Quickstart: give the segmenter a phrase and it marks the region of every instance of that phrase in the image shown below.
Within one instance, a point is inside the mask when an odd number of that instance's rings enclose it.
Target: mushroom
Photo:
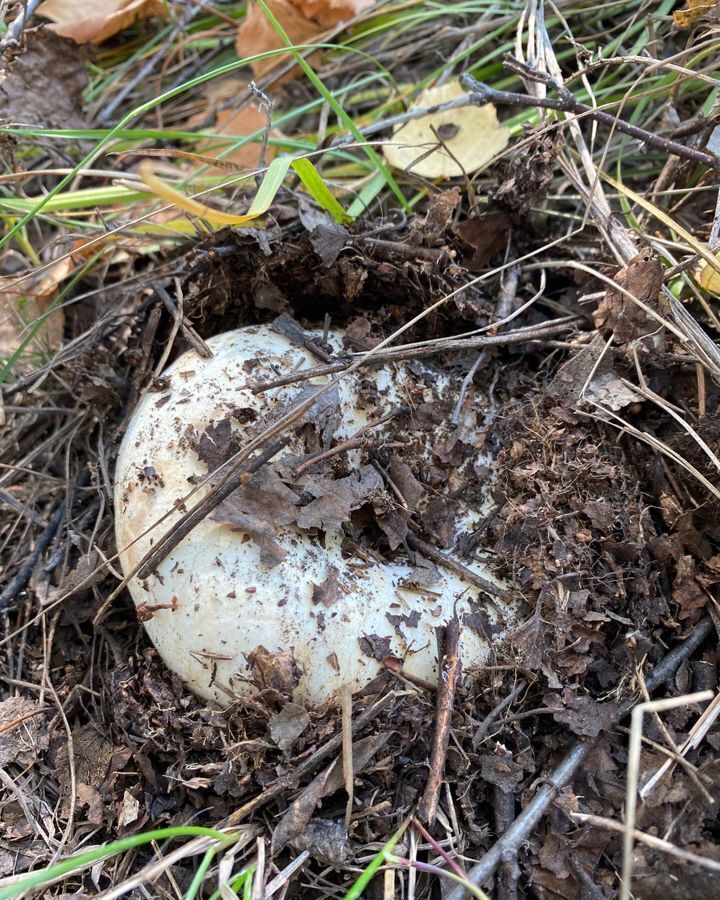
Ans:
[[[169,669],[202,698],[224,702],[268,688],[313,705],[333,699],[344,684],[360,689],[381,672],[388,659],[402,660],[402,671],[429,681],[437,676],[436,628],[455,615],[472,623],[462,629],[461,646],[465,668],[484,663],[490,649],[477,612],[500,634],[513,616],[512,604],[505,600],[501,617],[480,598],[479,588],[442,566],[426,577],[406,560],[388,562],[372,545],[358,552],[346,533],[350,511],[371,505],[401,508],[409,502],[381,465],[371,465],[363,448],[350,449],[310,466],[305,439],[310,435],[318,455],[404,404],[422,405],[442,395],[450,382],[440,373],[414,363],[349,374],[318,399],[281,452],[200,523],[160,563],[148,579],[131,578],[128,587],[149,636]],[[192,350],[179,357],[164,373],[161,390],[146,393],[132,417],[118,455],[115,490],[116,535],[123,571],[129,575],[163,535],[172,529],[189,505],[211,492],[213,467],[327,380],[318,378],[253,394],[248,383],[318,365],[309,352],[263,324],[218,335],[207,341],[214,355],[206,360]],[[394,429],[397,468],[407,474],[412,454],[424,454],[427,466],[442,423],[425,430]],[[461,502],[456,519],[468,530],[478,523],[484,511]],[[484,563],[477,560],[463,562],[473,573],[502,588]],[[366,430],[381,443],[390,423]],[[332,331],[326,339],[335,350],[341,347],[341,335]],[[424,498],[412,497],[420,510],[433,498],[426,490]],[[408,475],[414,495],[423,494],[422,484]]]

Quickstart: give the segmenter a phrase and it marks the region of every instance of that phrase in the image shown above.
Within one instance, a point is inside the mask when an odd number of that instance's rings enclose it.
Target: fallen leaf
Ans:
[[[210,131],[223,141],[210,138],[200,143],[197,148],[200,153],[218,156],[229,144],[228,138],[238,139],[264,130],[267,125],[267,114],[253,102],[244,102],[240,108],[235,108],[233,102],[238,98],[246,98],[249,84],[241,79],[231,77],[208,83],[201,94],[201,110],[186,122],[188,130],[199,129],[206,133]],[[254,169],[259,166],[260,138],[221,156],[222,163],[229,163],[239,168]],[[277,147],[268,144],[265,155],[266,163],[277,155]],[[281,138],[283,133],[273,128],[268,137]],[[208,124],[214,119],[214,125]]]
[[[240,58],[251,57],[261,53],[285,47],[285,43],[272,26],[257,2],[248,2],[246,9],[246,15],[238,30],[236,38],[236,52]],[[267,0],[268,7],[283,28],[294,45],[310,44],[323,30],[323,26],[307,18],[288,0]],[[280,64],[287,61],[289,54],[285,53],[251,61],[250,65],[255,76],[259,77]]]
[[[357,472],[339,479],[310,475],[303,478],[300,484],[316,498],[297,512],[297,524],[302,528],[316,528],[331,532],[338,532],[343,524],[349,520],[351,511],[364,504],[372,492],[382,487],[381,478],[372,466],[366,465]]]
[[[375,5],[376,0],[291,0],[292,4],[308,19],[313,19],[326,28],[334,27],[341,23],[349,20]]]
[[[497,211],[482,214],[466,220],[455,226],[454,231],[460,241],[468,251],[464,256],[464,262],[470,271],[478,272],[486,268],[492,258],[505,249],[510,225],[509,215],[503,211]]]
[[[688,5],[686,9],[676,10],[672,13],[674,25],[679,28],[689,28],[696,24],[702,19],[709,18],[711,13],[717,10],[719,4],[714,0],[687,0]]]
[[[701,260],[697,270],[696,277],[699,285],[705,290],[716,295],[720,295],[720,273],[705,260]],[[716,258],[720,266],[720,253],[716,253]]]
[[[167,19],[167,7],[161,0],[86,0],[82,4],[72,0],[46,0],[37,9],[38,14],[51,20],[56,24],[49,26],[56,34],[71,38],[79,43],[91,42],[99,44],[132,25],[137,20],[156,16],[163,19]]]
[[[342,820],[319,819],[313,822],[309,822],[302,832],[294,837],[291,842],[294,849],[299,851],[308,850],[313,858],[322,864],[339,868],[346,864],[352,852],[352,845],[348,838],[347,828]]]
[[[44,718],[39,713],[41,706],[36,701],[20,697],[10,697],[0,703],[0,738],[0,767],[5,767],[12,763],[17,762],[24,766],[31,766],[36,760],[38,747],[38,732],[41,727],[45,730]],[[43,744],[47,747],[47,739]]]
[[[261,564],[272,568],[284,559],[286,552],[277,539],[277,529],[294,521],[297,515],[295,504],[297,497],[291,489],[287,487],[273,468],[266,466],[256,473],[247,483],[242,484],[219,505],[212,515],[213,519],[248,534],[259,547]]]
[[[289,750],[301,734],[307,729],[311,721],[305,707],[292,703],[286,703],[279,712],[270,716],[268,723],[271,737],[278,747],[283,751]]]
[[[344,775],[341,755],[325,770],[313,779],[288,808],[273,832],[272,841],[272,854],[277,854],[288,842],[293,841],[303,832],[322,798],[333,794],[344,786]],[[392,732],[381,732],[354,742],[352,746],[353,772],[358,775],[390,738]]]
[[[473,173],[484,167],[508,145],[510,134],[509,130],[499,124],[495,108],[491,103],[480,106],[468,106],[429,114],[401,125],[394,132],[392,141],[384,145],[383,152],[389,164],[425,178],[447,179]],[[430,88],[420,94],[410,109],[417,109],[444,103],[462,96],[465,92],[458,80],[452,80],[438,87]],[[433,128],[444,144],[440,144]]]
[[[323,32],[351,19],[375,4],[375,0],[267,0],[267,5],[294,45],[309,44]],[[246,9],[246,15],[238,30],[236,38],[236,51],[239,57],[244,58],[286,47],[285,43],[275,30],[257,2],[248,2]],[[253,60],[250,64],[254,74],[258,77],[287,60],[289,54],[279,54],[259,60]],[[292,73],[286,74],[281,80],[296,76],[300,70],[294,66]]]

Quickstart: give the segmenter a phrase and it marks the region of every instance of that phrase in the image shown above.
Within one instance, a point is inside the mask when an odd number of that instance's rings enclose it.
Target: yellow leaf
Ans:
[[[495,108],[491,103],[480,106],[467,106],[430,114],[401,125],[394,132],[392,141],[383,146],[384,155],[390,165],[427,178],[447,179],[478,171],[507,146],[510,134],[509,130],[499,124]],[[456,79],[441,86],[424,90],[410,109],[417,109],[444,103],[462,96],[466,92]]]
[[[709,292],[720,296],[720,273],[705,260],[701,260],[697,272],[696,278],[699,286]],[[715,255],[720,266],[720,250]]]
[[[718,6],[716,0],[687,0],[688,5],[687,9],[677,10],[673,11],[673,21],[676,27],[681,28],[688,28],[696,24],[700,19],[704,18]]]
[[[46,0],[38,8],[37,13],[56,23],[50,28],[58,34],[72,39],[79,43],[91,42],[99,44],[126,28],[130,27],[136,20],[156,16],[167,19],[167,8],[163,0],[84,0],[80,3],[75,0]]]

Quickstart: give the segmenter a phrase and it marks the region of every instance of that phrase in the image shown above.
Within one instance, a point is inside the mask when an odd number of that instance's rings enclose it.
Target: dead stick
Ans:
[[[477,574],[460,562],[442,553],[436,548],[414,535],[409,533],[406,537],[408,545],[413,549],[418,551],[442,567],[452,572],[479,589],[505,599],[511,599],[512,593]],[[501,612],[491,600],[490,603],[497,612]]]
[[[257,809],[286,789],[297,785],[298,779],[315,770],[319,763],[341,747],[343,740],[343,734],[341,730],[309,757],[268,787],[254,798],[248,801],[229,815],[220,827],[226,828],[237,825]],[[353,735],[357,733],[366,725],[376,718],[384,709],[401,696],[394,692],[389,692],[372,706],[353,721],[351,727]]]
[[[201,358],[209,359],[215,356],[207,343],[199,336],[189,323],[186,316],[182,312],[178,313],[177,306],[168,293],[162,285],[155,285],[155,291],[169,313],[174,317],[180,314],[181,322],[181,329],[186,339]]]
[[[596,109],[580,102],[563,86],[548,78],[538,78],[558,93],[559,99],[543,98],[530,95],[493,89],[465,72],[460,79],[461,83],[473,93],[479,106],[487,103],[516,105],[539,108],[546,108],[588,117],[613,129],[626,134],[654,148],[708,167],[716,171],[720,168],[720,159],[713,154],[692,148],[639,127],[602,110]],[[535,74],[515,65],[507,67],[521,71],[523,75]]]
[[[148,578],[156,568],[181,541],[211,512],[218,507],[223,500],[278,453],[290,440],[286,437],[270,446],[264,451],[248,461],[222,483],[214,493],[197,502],[172,531],[166,534],[162,540],[146,555],[137,573],[139,580]]]
[[[365,360],[361,354],[323,366],[319,366],[266,381],[249,382],[244,386],[256,394],[274,388],[345,371],[352,365],[358,367],[368,365],[376,365],[408,359],[426,358],[444,352],[452,353],[492,346],[507,346],[560,334],[581,321],[580,316],[569,316],[548,324],[518,329],[501,334],[488,335],[466,338],[444,339],[419,345],[408,345],[374,353]]]
[[[444,628],[436,629],[444,635],[440,642],[443,647],[439,670],[437,697],[436,718],[429,772],[424,793],[417,811],[418,818],[430,824],[434,821],[437,811],[442,780],[444,773],[456,687],[460,669],[459,641],[460,627],[458,620],[453,617]]]
[[[504,834],[470,871],[467,877],[470,883],[479,887],[489,879],[503,860],[514,856],[549,808],[561,789],[570,782],[575,773],[596,745],[593,741],[577,742],[569,752]],[[688,638],[672,650],[655,669],[653,673],[645,682],[649,691],[655,690],[669,680],[683,661],[699,647],[712,630],[712,621],[709,617],[700,621]],[[445,900],[463,900],[468,894],[463,886],[455,885],[448,891]],[[634,704],[629,701],[613,718],[613,724],[619,721],[627,714]]]

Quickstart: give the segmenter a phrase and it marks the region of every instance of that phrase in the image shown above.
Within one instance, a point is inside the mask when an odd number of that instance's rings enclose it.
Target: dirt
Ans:
[[[407,678],[381,637],[357,633],[365,653],[384,663],[384,674],[354,696],[352,721],[368,717],[352,738],[354,797],[348,818],[342,755],[342,714],[336,706],[308,708],[292,696],[293,659],[253,655],[257,693],[220,709],[193,696],[163,664],[141,626],[153,609],[136,610],[125,591],[107,606],[118,581],[111,497],[116,450],[138,399],[148,389],[162,396],[164,378],[156,370],[176,323],[152,287],[174,285],[184,296],[185,325],[202,338],[251,323],[279,321],[281,328],[322,329],[328,316],[353,350],[369,350],[432,303],[504,259],[510,234],[515,258],[552,238],[527,211],[546,186],[559,146],[551,131],[535,136],[523,166],[499,173],[484,211],[470,212],[457,189],[434,193],[424,210],[403,222],[382,214],[343,228],[285,191],[271,210],[267,231],[225,231],[133,265],[137,283],[126,285],[120,267],[102,282],[91,270],[79,287],[104,291],[66,319],[66,344],[74,338],[73,352],[3,388],[6,422],[0,450],[17,471],[1,490],[5,698],[0,704],[0,762],[16,784],[0,804],[0,875],[23,872],[44,863],[70,821],[73,833],[63,852],[168,824],[247,825],[249,844],[262,837],[278,871],[306,850],[309,858],[290,882],[287,897],[339,897],[424,796],[435,745],[437,685]],[[433,349],[432,361],[451,381],[446,397],[418,402],[398,427],[431,433],[431,463],[373,446],[384,479],[370,463],[354,473],[338,460],[308,474],[269,466],[212,512],[261,546],[267,566],[283,564],[276,528],[291,525],[307,532],[344,531],[348,552],[410,562],[427,582],[447,555],[461,565],[480,547],[521,607],[519,623],[502,636],[486,611],[493,598],[481,590],[461,626],[484,634],[493,648],[487,665],[462,670],[453,695],[438,817],[426,827],[464,860],[478,860],[510,827],[573,746],[592,742],[586,761],[499,870],[491,896],[567,900],[615,898],[623,835],[576,818],[577,812],[623,821],[628,760],[623,712],[668,653],[710,615],[712,635],[676,669],[670,694],[717,688],[717,602],[720,579],[720,507],[711,455],[720,453],[719,396],[675,336],[617,289],[569,267],[553,270],[539,300],[503,329],[543,326],[574,315],[563,335],[456,351]],[[677,765],[641,808],[636,828],[717,861],[720,732],[714,726],[684,768]],[[402,343],[438,340],[493,325],[501,283],[498,277],[462,291],[402,335]],[[644,845],[637,849],[633,887],[636,897],[713,897],[720,877]],[[600,262],[661,318],[669,315],[658,258],[638,246],[639,255],[620,271],[608,252]],[[702,710],[692,701],[646,723],[642,777],[654,772],[666,758],[656,745],[681,744]],[[188,437],[211,472],[238,449],[227,420]],[[491,509],[475,531],[458,534],[453,499],[491,486]],[[483,352],[469,390],[490,398],[490,413],[452,422],[463,380]],[[332,431],[317,410],[304,431],[308,455],[332,446]],[[76,897],[114,885],[110,867],[91,876],[73,876],[64,887]],[[330,610],[339,593],[336,571],[312,595],[317,606]],[[537,284],[526,272],[511,303],[514,309],[536,292]],[[417,872],[417,896],[440,896],[435,876]],[[705,446],[652,400],[656,396],[691,422]],[[187,860],[172,869],[179,891],[188,889],[194,870]],[[170,361],[189,346],[182,330],[174,339]],[[436,849],[422,842],[417,859],[438,862]],[[394,850],[400,858],[417,851],[407,835]],[[153,852],[140,850],[132,865],[148,862]],[[521,207],[516,184],[531,184]],[[690,307],[708,329],[701,307]]]

